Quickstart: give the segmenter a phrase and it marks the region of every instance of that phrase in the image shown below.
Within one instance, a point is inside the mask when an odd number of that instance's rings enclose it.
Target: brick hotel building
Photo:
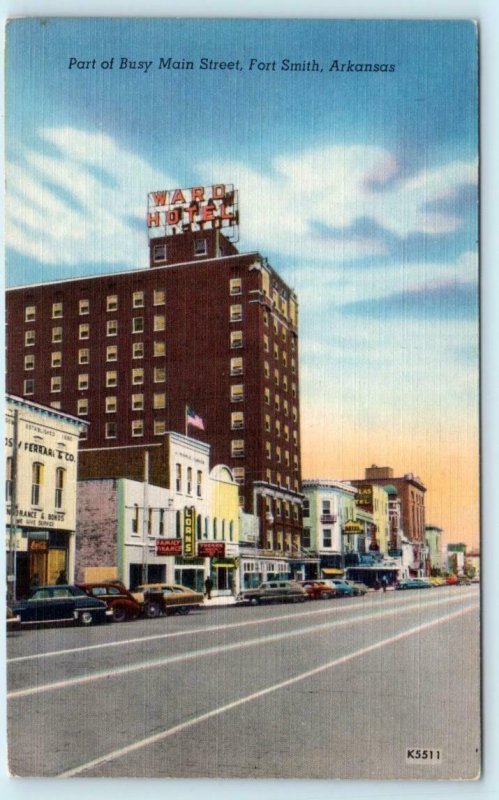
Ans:
[[[208,212],[208,222],[168,230],[156,229],[150,240],[150,268],[19,287],[7,291],[7,389],[11,393],[77,416],[89,423],[86,438],[80,445],[79,478],[143,478],[144,451],[148,450],[149,482],[164,487],[168,481],[167,431],[186,432],[186,406],[190,406],[203,421],[205,429],[189,428],[189,435],[211,444],[211,463],[229,465],[240,486],[240,506],[260,517],[260,548],[279,551],[299,551],[302,526],[298,354],[298,309],[296,296],[258,252],[241,253]]]

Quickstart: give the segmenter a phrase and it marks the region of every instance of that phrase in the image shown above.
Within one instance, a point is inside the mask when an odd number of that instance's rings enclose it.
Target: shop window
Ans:
[[[41,493],[44,475],[44,465],[39,462],[34,462],[32,465],[31,499],[31,506],[40,506],[41,502]]]
[[[55,508],[59,509],[63,507],[63,492],[65,485],[65,470],[62,468],[56,468],[56,477],[55,500]]]

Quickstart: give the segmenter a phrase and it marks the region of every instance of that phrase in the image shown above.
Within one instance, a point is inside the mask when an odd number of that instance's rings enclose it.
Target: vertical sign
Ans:
[[[195,507],[185,507],[184,512],[184,556],[189,557],[194,557],[195,553]]]

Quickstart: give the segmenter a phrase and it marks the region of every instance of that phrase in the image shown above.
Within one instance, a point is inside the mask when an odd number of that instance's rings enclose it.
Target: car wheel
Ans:
[[[112,615],[113,621],[118,623],[126,621],[128,619],[128,615],[126,610],[123,606],[119,605],[115,605],[112,609]]]
[[[94,623],[94,619],[92,611],[84,611],[79,613],[78,620],[79,624],[83,626],[88,626]]]
[[[253,605],[259,605],[260,603],[260,602],[259,598],[254,597],[250,599],[250,604]]]
[[[147,604],[145,611],[146,616],[151,619],[159,617],[160,613],[160,608],[158,603],[151,602]]]

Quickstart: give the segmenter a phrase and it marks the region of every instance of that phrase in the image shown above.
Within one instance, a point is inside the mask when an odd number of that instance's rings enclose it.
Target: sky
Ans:
[[[241,252],[258,249],[298,294],[300,309],[300,370],[303,477],[360,478],[370,464],[391,465],[397,475],[413,471],[427,485],[427,522],[443,527],[446,540],[478,545],[478,256],[477,187],[478,167],[476,31],[470,22],[139,20],[42,20],[11,21],[7,33],[6,224],[7,284],[12,285],[148,267],[146,196],[152,190],[227,182],[239,188]],[[200,59],[239,63],[240,70],[199,70]],[[195,70],[159,69],[160,58],[194,62]],[[284,58],[302,65],[316,61],[321,71],[280,70]],[[355,64],[389,65],[375,72],[355,71]],[[148,69],[130,68],[130,62],[152,62]],[[69,68],[72,59],[88,66]]]

